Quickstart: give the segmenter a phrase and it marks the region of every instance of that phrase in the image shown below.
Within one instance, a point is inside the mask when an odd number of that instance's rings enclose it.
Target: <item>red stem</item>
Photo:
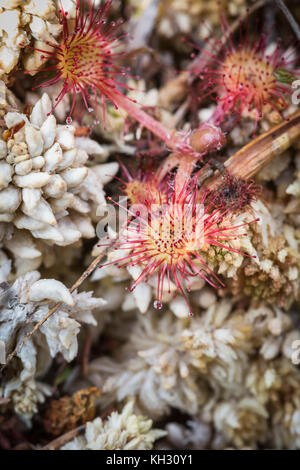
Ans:
[[[195,165],[195,160],[186,156],[182,156],[176,173],[175,182],[175,193],[179,194],[182,189],[186,183],[191,177],[191,175]]]
[[[171,130],[167,128],[160,122],[154,118],[149,115],[144,111],[134,102],[124,95],[120,93],[113,93],[106,92],[106,96],[111,95],[111,101],[117,104],[120,108],[124,109],[127,113],[135,119],[143,126],[150,130],[154,134],[164,141],[168,147],[175,150],[180,139],[175,130]]]

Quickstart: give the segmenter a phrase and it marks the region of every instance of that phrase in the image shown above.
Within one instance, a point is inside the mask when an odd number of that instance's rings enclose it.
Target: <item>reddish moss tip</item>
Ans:
[[[209,199],[213,207],[223,211],[226,211],[235,214],[241,211],[250,205],[252,201],[256,200],[262,191],[262,187],[252,181],[248,181],[232,176],[230,173],[226,172],[220,185],[213,191],[209,194]]]

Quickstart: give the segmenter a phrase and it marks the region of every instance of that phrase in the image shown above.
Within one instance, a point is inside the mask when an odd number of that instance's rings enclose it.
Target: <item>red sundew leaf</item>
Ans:
[[[130,250],[129,254],[118,259],[99,266],[99,268],[111,265],[124,267],[140,265],[141,273],[129,288],[131,292],[142,282],[148,282],[153,275],[157,275],[157,288],[156,299],[154,307],[159,310],[162,308],[162,299],[165,281],[167,283],[169,293],[171,280],[175,283],[177,292],[181,292],[189,307],[192,314],[185,287],[189,282],[189,278],[198,276],[215,288],[224,287],[223,283],[207,264],[201,255],[201,251],[203,247],[215,246],[231,252],[251,257],[239,250],[231,247],[230,242],[246,235],[238,229],[258,220],[247,223],[236,225],[222,226],[222,222],[227,214],[227,210],[221,211],[212,209],[212,203],[205,204],[205,197],[199,193],[197,185],[197,178],[193,178],[190,182],[185,184],[179,193],[174,192],[172,196],[165,199],[165,203],[159,206],[155,205],[155,212],[150,201],[151,197],[143,201],[148,213],[141,215],[125,208],[129,216],[127,230],[121,234],[118,241],[104,243],[98,246],[115,246],[119,249]]]
[[[244,113],[255,112],[255,132],[258,122],[263,116],[267,105],[280,114],[289,105],[287,96],[293,92],[289,82],[279,79],[278,72],[284,70],[286,75],[300,77],[300,69],[296,67],[299,57],[293,46],[285,50],[279,40],[270,53],[267,35],[262,34],[258,37],[250,36],[249,23],[246,21],[240,25],[240,32],[237,40],[232,36],[230,28],[225,18],[221,16],[221,28],[224,36],[228,38],[220,49],[216,40],[210,51],[202,51],[208,58],[205,68],[200,68],[199,77],[201,81],[199,100],[203,100],[206,96],[210,96],[217,101],[217,107],[209,121],[218,125],[225,120],[227,116],[235,112],[240,116]],[[197,66],[193,70],[193,74],[197,75]]]
[[[43,71],[53,71],[54,76],[48,80],[41,83],[38,87],[48,87],[61,81],[62,87],[52,112],[65,96],[70,93],[73,97],[70,111],[67,121],[72,122],[71,117],[75,106],[77,94],[81,94],[85,106],[89,113],[95,112],[97,116],[98,96],[100,94],[104,117],[105,113],[105,103],[108,99],[118,108],[118,104],[115,97],[120,94],[118,87],[128,88],[125,84],[119,83],[118,78],[126,74],[126,69],[117,64],[118,60],[126,52],[118,52],[119,43],[126,36],[119,31],[124,20],[120,19],[116,22],[108,22],[107,17],[112,0],[107,0],[101,8],[94,10],[90,1],[87,15],[84,11],[84,1],[76,0],[76,17],[74,29],[70,30],[67,19],[67,14],[61,4],[60,15],[60,22],[63,28],[59,45],[50,42],[46,44],[52,47],[52,51],[40,50],[43,55],[51,60],[54,64]]]

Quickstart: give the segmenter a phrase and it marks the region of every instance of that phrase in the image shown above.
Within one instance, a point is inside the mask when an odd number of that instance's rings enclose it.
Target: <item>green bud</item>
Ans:
[[[291,72],[286,69],[282,68],[277,69],[279,70],[274,71],[274,75],[277,81],[283,83],[291,83],[296,80],[296,78]]]

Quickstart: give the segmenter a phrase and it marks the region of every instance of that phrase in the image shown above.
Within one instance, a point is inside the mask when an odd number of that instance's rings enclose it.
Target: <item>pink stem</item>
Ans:
[[[179,142],[180,138],[176,133],[176,131],[168,129],[164,125],[154,118],[149,115],[144,111],[134,102],[124,95],[120,93],[109,93],[111,96],[111,101],[116,104],[127,112],[131,116],[135,119],[143,126],[150,130],[154,134],[166,143],[167,146],[172,149],[176,149],[176,144]]]
[[[219,125],[223,120],[225,116],[224,107],[223,109],[222,103],[218,103],[217,107],[216,108],[211,116],[207,121],[206,124],[210,124]]]
[[[182,155],[177,171],[175,179],[175,193],[180,194],[180,192],[186,183],[190,178],[195,164],[195,160],[189,157]]]
[[[156,173],[156,178],[159,184],[162,180],[163,180],[168,173],[177,166],[179,165],[181,154],[175,153],[171,153],[162,163],[159,167]]]

